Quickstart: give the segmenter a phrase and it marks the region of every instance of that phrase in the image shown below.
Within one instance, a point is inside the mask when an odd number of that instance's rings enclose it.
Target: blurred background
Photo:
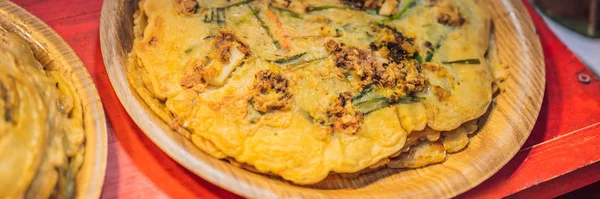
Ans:
[[[533,3],[548,25],[568,48],[576,54],[596,75],[600,74],[600,0],[533,0]]]

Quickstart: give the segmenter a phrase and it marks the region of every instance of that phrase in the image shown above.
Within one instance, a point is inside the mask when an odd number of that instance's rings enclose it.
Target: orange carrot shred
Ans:
[[[287,35],[285,30],[284,30],[282,25],[280,21],[276,15],[272,12],[268,10],[265,10],[265,15],[276,24],[277,31],[277,35],[279,36],[282,47],[284,50],[289,52],[291,48],[291,47],[290,43],[288,39],[289,36]]]

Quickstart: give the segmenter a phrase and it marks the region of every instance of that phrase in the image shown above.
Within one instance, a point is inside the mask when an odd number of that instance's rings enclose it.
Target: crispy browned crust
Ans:
[[[411,169],[423,167],[430,165],[439,163],[444,161],[448,153],[454,153],[445,150],[441,139],[445,132],[436,131],[430,128],[427,128],[421,131],[417,131],[410,133],[404,147],[394,154],[387,158],[382,159],[374,164],[366,168],[356,172],[350,173],[338,173],[332,172],[331,174],[336,174],[344,178],[348,178],[350,179],[359,177],[360,175],[387,168],[396,169]],[[415,151],[412,147],[416,146],[421,144],[427,144],[432,146],[428,148],[437,152],[437,155],[432,157],[424,157],[427,159],[421,161],[427,163],[413,168],[414,165],[407,165],[406,162],[416,161]],[[275,174],[268,172],[261,172],[254,167],[254,166],[238,162],[231,158],[224,159],[237,167],[257,173],[264,174],[273,177],[279,177]],[[466,122],[462,127],[466,130],[467,134],[472,134],[478,129],[477,120]],[[464,146],[463,149],[467,147],[468,146]]]

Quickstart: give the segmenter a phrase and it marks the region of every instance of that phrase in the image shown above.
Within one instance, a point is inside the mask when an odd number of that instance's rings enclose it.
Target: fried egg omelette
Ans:
[[[66,77],[66,72],[53,66],[57,63],[40,64],[36,59],[28,43],[15,34],[11,33],[0,27],[0,83],[0,198],[73,198],[76,189],[75,184],[75,178],[84,158],[84,135],[82,106],[74,87]]]
[[[401,168],[417,168],[444,161],[446,154],[460,151],[468,145],[468,136],[478,129],[477,120],[488,110],[499,83],[508,74],[496,72],[496,68],[506,68],[494,60],[495,53],[490,42],[491,19],[480,6],[485,1],[477,0],[241,0],[219,1],[175,0],[141,0],[134,18],[134,40],[127,70],[128,80],[141,98],[159,117],[209,155],[229,161],[233,164],[256,172],[275,175],[297,184],[315,184],[333,173],[350,176],[382,167]]]

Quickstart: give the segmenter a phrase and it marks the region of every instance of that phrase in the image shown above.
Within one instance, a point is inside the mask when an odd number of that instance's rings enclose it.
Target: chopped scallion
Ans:
[[[203,22],[206,23],[211,23],[213,21],[214,17],[215,14],[213,9],[212,8],[209,16],[208,14],[206,15],[205,16]],[[210,19],[209,17],[210,16]]]
[[[229,8],[238,6],[250,3],[256,1],[254,0],[247,0],[243,1],[236,3],[223,7],[221,8],[226,9],[228,9]]]
[[[353,98],[352,103],[356,108],[357,111],[366,114],[394,104],[403,104],[412,103],[418,100],[414,97],[410,96],[403,97],[398,100],[394,102],[390,103],[389,99],[385,97],[373,89],[373,86],[365,89],[357,96]]]
[[[415,3],[415,0],[408,0],[403,6],[397,14],[393,15],[388,19],[390,20],[395,20],[400,19],[401,16]]]
[[[426,53],[428,54],[424,57],[421,56],[420,53],[415,53],[414,57],[417,62],[419,63],[430,62],[432,60],[433,54],[431,53]]]
[[[387,98],[383,97],[379,97],[381,98],[375,98],[368,101],[362,102],[364,103],[355,104],[355,107],[358,112],[365,114],[378,110],[385,107],[389,106],[389,104]]]
[[[331,6],[318,6],[314,7],[309,7],[307,8],[307,12],[311,12],[324,10],[333,9],[345,9],[345,7]]]
[[[254,17],[262,28],[264,29],[266,33],[272,40],[274,45],[279,49],[283,48],[281,46],[281,45],[277,39],[275,39],[275,38],[270,31],[270,29],[258,14],[259,12],[260,11],[253,8],[253,7],[248,5],[248,7],[251,11],[252,12]]]
[[[293,62],[297,60],[307,54],[306,52],[299,54],[284,58],[273,60],[274,63],[281,64],[285,64]]]
[[[432,60],[433,56],[433,54],[432,53],[428,53],[425,60],[426,62],[430,62]]]
[[[301,60],[295,63],[292,63],[287,66],[297,66],[313,62],[318,61],[325,59],[330,56],[323,56],[325,57],[321,57],[308,60]]]
[[[299,14],[289,10],[283,8],[272,6],[269,7],[272,8],[282,13],[286,13],[289,16],[294,18],[298,18],[300,19],[302,18]]]
[[[449,61],[445,61],[441,63],[445,64],[479,64],[481,63],[479,59],[467,59],[463,60]]]
[[[421,53],[415,53],[414,57],[417,62],[419,63],[423,63],[423,59],[421,55],[419,54]]]
[[[225,23],[226,16],[225,9],[223,8],[217,8],[216,17],[217,17],[216,21],[217,19],[217,24],[222,27]]]

